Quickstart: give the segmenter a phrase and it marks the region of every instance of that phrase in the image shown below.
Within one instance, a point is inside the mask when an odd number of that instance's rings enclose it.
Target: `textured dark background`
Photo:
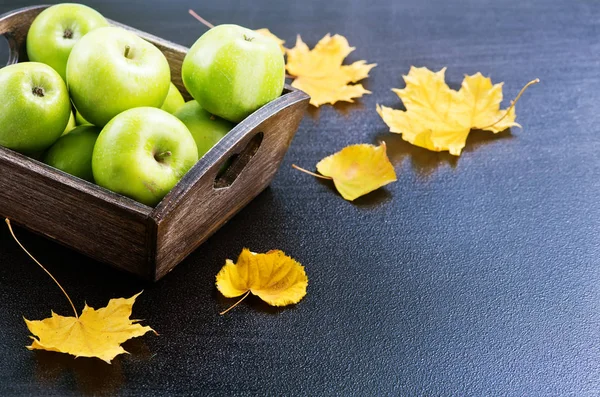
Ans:
[[[298,33],[312,47],[326,32],[344,34],[357,49],[348,59],[379,63],[365,85],[374,93],[355,103],[309,110],[273,184],[161,282],[150,286],[23,230],[16,231],[26,245],[60,279],[80,309],[84,302],[96,307],[105,305],[109,299],[145,291],[134,308],[135,318],[143,318],[160,333],[126,343],[131,355],[118,357],[111,367],[97,360],[26,350],[28,332],[21,318],[40,319],[54,311],[69,316],[70,308],[58,289],[15,244],[4,227],[0,227],[0,394],[92,394],[157,395],[161,394],[380,395],[529,396],[566,395],[589,396],[600,394],[600,313],[599,202],[600,48],[600,3],[587,0],[353,1],[89,1],[89,4],[108,17],[189,47],[206,29],[186,13],[192,7],[212,23],[237,23],[252,28],[267,27],[292,45]],[[377,103],[398,107],[400,103],[389,88],[403,86],[401,77],[413,64],[437,70],[445,65],[450,86],[458,87],[464,73],[480,72],[505,83],[505,98],[512,98],[527,81],[537,77],[543,81],[525,94],[516,111],[523,128],[496,135],[482,132],[472,134],[460,159],[415,148],[389,132],[374,110]],[[217,314],[233,302],[218,296],[213,279],[227,258],[236,258],[243,246],[258,251],[281,248],[305,265],[309,276],[308,295],[298,306],[278,311],[252,298],[222,318]],[[290,168],[292,162],[310,168],[323,157],[351,143],[386,141],[400,181],[349,204],[329,186]],[[34,2],[2,0],[0,13]]]

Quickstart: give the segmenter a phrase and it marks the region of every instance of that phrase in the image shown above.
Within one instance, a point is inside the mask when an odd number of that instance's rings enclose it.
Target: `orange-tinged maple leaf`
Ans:
[[[250,293],[254,294],[270,305],[275,306],[282,306],[297,303],[305,296],[308,280],[303,266],[280,250],[273,250],[266,253],[254,253],[245,247],[240,254],[236,264],[228,258],[225,265],[216,276],[216,284],[219,291],[226,297],[230,298],[244,295],[242,299],[221,314],[223,314],[234,307]]]
[[[254,31],[266,37],[273,39],[279,46],[283,53],[287,52],[285,46],[284,48],[285,41],[281,39],[277,36],[272,33],[269,29],[265,28],[261,28]]]
[[[117,299],[111,299],[106,307],[96,310],[86,305],[78,318],[61,316],[53,312],[51,317],[43,320],[30,321],[25,319],[28,328],[35,337],[31,337],[34,342],[27,348],[31,350],[38,349],[66,353],[79,357],[96,357],[108,363],[119,354],[128,353],[121,347],[122,343],[132,338],[141,336],[152,330],[152,328],[138,324],[138,320],[131,320],[132,306],[140,293],[128,299],[121,298]]]
[[[460,155],[471,129],[487,130],[497,133],[513,126],[521,127],[516,121],[515,104],[525,89],[530,85],[539,82],[537,79],[527,84],[521,91],[511,106],[505,110],[499,109],[503,98],[502,83],[493,85],[489,77],[485,77],[480,73],[465,77],[459,91],[451,90],[445,82],[445,68],[435,73],[425,68],[411,67],[408,75],[403,77],[407,86],[403,89],[393,89],[404,103],[406,111],[396,110],[388,107],[377,105],[377,111],[392,132],[402,134],[403,139],[415,145],[434,151],[448,151],[453,155]]]
[[[324,104],[334,104],[339,101],[353,102],[353,98],[372,93],[359,84],[353,84],[367,77],[370,70],[377,64],[367,64],[364,60],[355,62],[350,65],[342,65],[344,60],[355,48],[349,46],[347,39],[340,35],[331,36],[328,34],[320,40],[312,51],[302,40],[298,35],[295,47],[287,50],[287,70],[294,78],[292,86],[304,91],[311,96],[310,103],[317,107]]]

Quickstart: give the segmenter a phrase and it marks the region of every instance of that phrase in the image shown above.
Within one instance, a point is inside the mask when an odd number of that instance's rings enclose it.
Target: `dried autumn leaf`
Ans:
[[[515,122],[516,117],[514,105],[526,88],[530,85],[539,82],[537,79],[527,84],[521,91],[511,106],[505,110],[500,110],[500,104],[503,98],[502,89],[503,83],[493,85],[490,78],[483,77],[480,73],[465,77],[459,91],[451,90],[445,82],[445,68],[436,73],[424,68],[411,67],[408,75],[403,77],[406,83],[405,89],[393,89],[404,103],[407,111],[397,110],[377,104],[377,111],[392,132],[402,134],[403,139],[415,145],[434,151],[448,151],[453,155],[459,155],[464,147],[469,133],[473,129],[487,130],[497,133],[513,126],[521,126]]]
[[[383,142],[378,146],[367,144],[359,144],[346,147],[340,151],[321,160],[317,165],[317,171],[321,174],[332,179],[337,189],[344,199],[352,201],[359,197],[397,180],[395,171],[387,156],[385,143]]]
[[[308,279],[302,265],[279,250],[273,250],[266,253],[254,253],[245,247],[239,256],[236,264],[228,259],[225,265],[216,276],[216,284],[219,291],[226,297],[230,298],[244,295],[242,299],[222,314],[234,307],[250,293],[254,294],[270,305],[275,306],[283,306],[299,302],[306,294]]]
[[[361,95],[372,93],[359,84],[351,84],[368,77],[370,70],[377,64],[368,64],[363,60],[355,62],[350,65],[342,65],[344,60],[355,48],[349,46],[347,39],[340,35],[331,36],[328,34],[320,40],[313,50],[309,49],[299,35],[294,48],[287,50],[287,71],[295,78],[291,85],[311,95],[310,103],[317,107],[326,103],[333,104],[339,101],[353,102],[353,98],[363,97]]]
[[[30,321],[25,319],[28,328],[35,337],[31,337],[34,342],[27,348],[31,350],[38,349],[66,353],[79,357],[97,357],[108,363],[116,356],[126,352],[120,345],[131,338],[142,336],[153,329],[136,323],[140,320],[131,320],[132,306],[140,293],[128,299],[111,299],[106,307],[97,310],[85,305],[80,317],[64,317],[52,312],[52,317],[42,320]]]
[[[269,29],[265,28],[260,28],[262,29],[257,29],[256,32],[266,37],[273,39],[279,46],[282,52],[284,53],[286,52],[286,48],[284,46],[285,41],[281,39],[277,36],[272,33]]]

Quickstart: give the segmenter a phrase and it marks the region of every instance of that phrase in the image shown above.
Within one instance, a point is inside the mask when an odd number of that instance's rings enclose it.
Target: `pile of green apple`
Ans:
[[[187,90],[194,99],[186,103],[172,81],[169,63],[160,50],[130,31],[109,25],[105,18],[95,10],[81,4],[59,4],[46,9],[33,22],[27,35],[27,52],[29,61],[0,68],[0,145],[42,160],[49,165],[150,206],[156,205],[178,182],[191,167],[239,122],[257,109],[281,95],[285,77],[284,58],[276,42],[237,25],[221,25],[210,30],[197,40],[184,59],[181,76]]]

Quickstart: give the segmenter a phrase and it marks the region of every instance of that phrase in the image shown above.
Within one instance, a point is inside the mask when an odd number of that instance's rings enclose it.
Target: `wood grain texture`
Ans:
[[[182,260],[259,193],[269,184],[282,160],[301,119],[309,96],[286,85],[282,96],[259,110],[240,123],[188,172],[184,178],[155,209],[66,174],[0,146],[0,188],[4,201],[0,206],[0,214],[24,226],[97,259],[150,280],[158,280]],[[22,9],[0,16],[0,33],[8,37],[11,53],[8,64],[26,59],[25,46],[28,27],[46,5]],[[191,99],[181,80],[181,66],[187,52],[186,48],[114,21],[108,20],[112,24],[131,31],[157,46],[165,55],[171,67],[172,80],[187,100]],[[214,188],[216,172],[233,155],[240,155],[220,180],[228,182],[219,189]],[[265,137],[260,146],[244,151],[245,146],[260,132]],[[42,217],[36,211],[37,207],[46,209]],[[24,194],[27,200],[19,200]]]
[[[19,61],[26,61],[28,58],[25,44],[28,31],[30,26],[33,21],[47,6],[35,6],[33,7],[26,7],[12,11],[0,16],[0,35],[4,35],[8,41],[10,50],[9,57],[7,64],[13,64]]]
[[[19,224],[99,260],[150,279],[152,272],[149,268],[148,247],[151,229],[148,208],[121,200],[119,196],[107,197],[93,185],[14,152],[0,148],[0,216],[9,218]]]

